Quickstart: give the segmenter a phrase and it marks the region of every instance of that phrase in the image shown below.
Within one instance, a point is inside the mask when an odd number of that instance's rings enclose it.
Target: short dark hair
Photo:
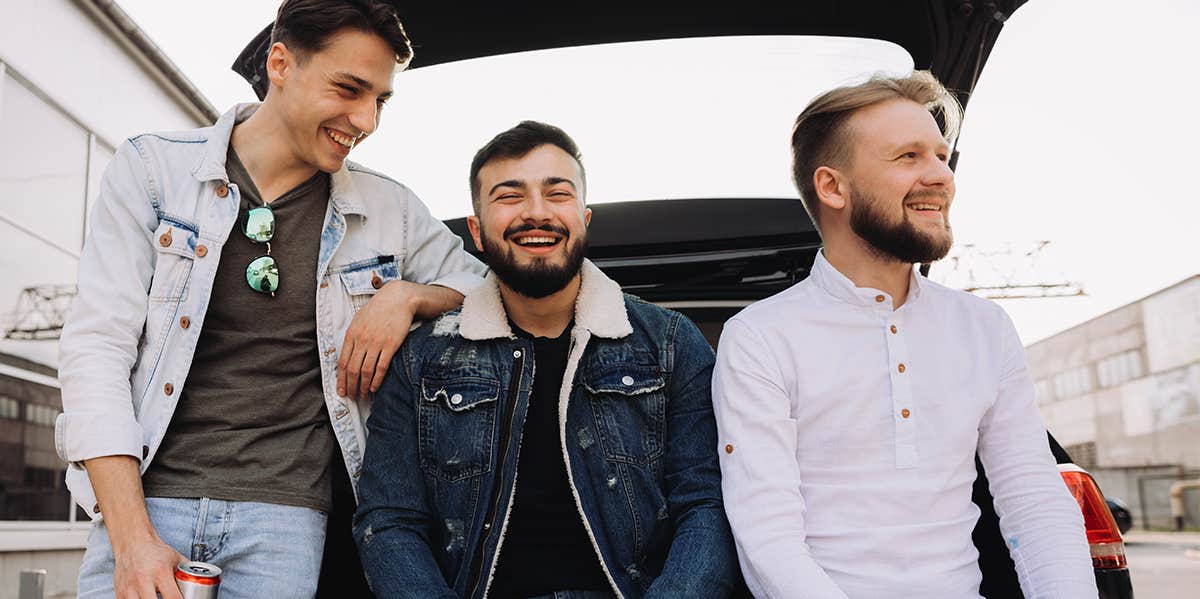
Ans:
[[[308,54],[318,52],[325,48],[329,38],[337,32],[347,28],[375,34],[387,41],[395,53],[397,64],[407,65],[412,57],[411,44],[393,6],[375,0],[284,0],[278,10],[271,37],[271,43],[282,42],[303,60]]]
[[[482,167],[492,160],[521,158],[541,145],[554,145],[574,158],[579,167],[582,183],[586,189],[586,176],[577,144],[566,132],[555,126],[531,120],[526,120],[494,137],[476,153],[471,163],[469,180],[474,211],[478,216],[480,208],[480,185],[478,174]]]

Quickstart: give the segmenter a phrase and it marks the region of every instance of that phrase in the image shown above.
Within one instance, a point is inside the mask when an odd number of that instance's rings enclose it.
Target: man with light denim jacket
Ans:
[[[262,105],[237,105],[208,129],[134,137],[121,146],[106,173],[81,261],[78,295],[62,337],[60,373],[64,410],[55,430],[59,454],[70,463],[66,480],[78,502],[96,521],[80,573],[79,597],[179,598],[172,570],[183,559],[212,562],[224,569],[221,597],[309,597],[316,589],[335,474],[345,471],[356,485],[362,461],[369,393],[375,390],[414,318],[431,318],[458,305],[486,270],[405,186],[345,160],[350,150],[375,130],[395,72],[411,58],[409,43],[393,9],[372,0],[286,0],[279,10],[267,63],[270,89]]]

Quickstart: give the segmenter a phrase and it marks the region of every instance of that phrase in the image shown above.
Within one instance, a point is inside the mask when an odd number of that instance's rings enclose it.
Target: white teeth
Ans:
[[[345,147],[352,148],[356,139],[341,134],[333,130],[327,128],[326,131],[328,136],[336,142]]]
[[[910,206],[916,210],[940,210],[940,206],[929,204],[914,204]]]
[[[552,243],[556,242],[556,239],[549,237],[525,237],[517,240],[517,243],[523,245],[535,243]]]

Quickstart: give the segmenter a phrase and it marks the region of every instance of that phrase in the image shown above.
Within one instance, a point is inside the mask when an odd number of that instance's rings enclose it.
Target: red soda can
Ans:
[[[214,565],[197,561],[189,561],[178,564],[175,573],[175,578],[184,599],[217,599],[220,580],[221,569]]]

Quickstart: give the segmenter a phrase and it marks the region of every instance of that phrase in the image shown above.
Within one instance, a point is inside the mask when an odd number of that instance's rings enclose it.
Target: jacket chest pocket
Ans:
[[[420,457],[422,466],[427,472],[448,481],[457,481],[487,473],[492,470],[497,406],[500,385],[497,380],[474,377],[459,377],[450,379],[422,378],[419,414]]]
[[[657,367],[640,365],[613,365],[592,373],[583,381],[601,443],[609,460],[647,465],[662,456],[665,414],[665,381]]]
[[[393,256],[386,256],[334,269],[351,299],[354,313],[360,309],[385,285],[390,282],[401,278],[399,272],[398,264]]]
[[[153,303],[176,303],[183,299],[188,287],[188,282],[194,262],[197,236],[194,232],[169,222],[162,222],[154,233],[153,245],[156,252],[155,257],[156,261],[149,291],[149,300]]]

